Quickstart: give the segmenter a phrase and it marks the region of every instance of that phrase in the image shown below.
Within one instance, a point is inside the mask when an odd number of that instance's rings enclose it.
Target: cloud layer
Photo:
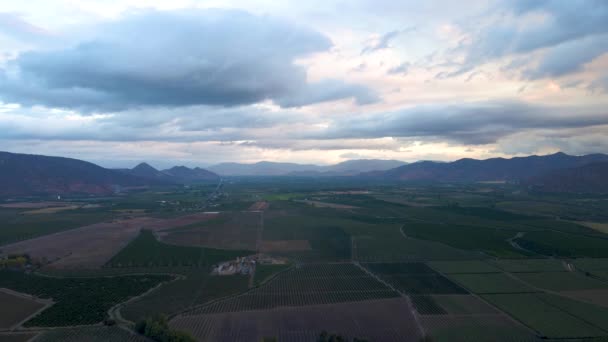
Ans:
[[[296,59],[327,51],[333,43],[325,36],[313,30],[271,17],[255,16],[243,11],[225,10],[195,10],[162,12],[149,10],[129,14],[120,19],[98,25],[95,30],[95,35],[64,49],[28,52],[9,62],[6,70],[0,73],[0,98],[5,102],[96,111],[117,111],[140,106],[160,106],[173,107],[205,104],[212,105],[233,106],[271,100],[285,106],[302,106],[319,102],[348,98],[354,98],[360,105],[377,101],[377,97],[369,88],[336,80],[325,80],[315,83],[306,82],[306,69],[293,63]]]

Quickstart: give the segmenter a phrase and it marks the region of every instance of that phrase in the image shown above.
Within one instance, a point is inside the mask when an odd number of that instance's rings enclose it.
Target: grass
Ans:
[[[568,312],[557,306],[551,305],[551,301],[546,301],[546,295],[540,294],[496,294],[492,295],[484,295],[483,298],[495,305],[532,329],[536,331],[542,336],[553,338],[576,338],[605,336],[606,332],[601,329],[574,316]]]
[[[544,272],[540,273],[518,273],[516,276],[526,282],[540,288],[556,291],[565,291],[591,289],[608,289],[608,283],[580,273],[570,272]]]
[[[144,267],[167,266],[183,266],[208,267],[219,262],[234,259],[237,257],[252,254],[255,252],[241,250],[223,250],[208,248],[170,245],[159,242],[155,237],[152,232],[143,230],[136,239],[132,241],[108,262],[107,266],[114,267]]]
[[[536,291],[523,283],[512,278],[502,273],[489,273],[487,274],[450,274],[449,277],[472,292],[479,294],[498,293],[519,293],[534,292]]]
[[[426,263],[431,267],[441,272],[446,274],[461,273],[493,273],[500,272],[499,269],[484,261],[478,260],[464,260],[460,261],[433,261]]]
[[[492,264],[504,271],[517,273],[522,272],[555,272],[566,271],[566,270],[561,260],[551,259],[519,259],[515,260],[504,259],[500,260],[488,260],[488,263]]]
[[[161,282],[170,280],[170,276],[154,275],[94,278],[56,278],[40,276],[13,271],[0,271],[0,286],[46,299],[51,299],[56,303],[24,324],[28,326],[60,326],[92,324],[102,321],[111,307],[132,297],[142,293]]]

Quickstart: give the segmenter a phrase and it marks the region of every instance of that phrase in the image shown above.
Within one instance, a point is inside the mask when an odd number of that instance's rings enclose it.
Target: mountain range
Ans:
[[[256,163],[247,164],[243,163],[224,163],[213,165],[208,167],[209,170],[223,176],[314,176],[348,176],[357,175],[364,172],[389,170],[407,164],[406,162],[395,160],[363,159],[351,160],[332,165],[324,166],[311,164],[281,163],[264,161]]]
[[[593,192],[608,193],[608,155],[598,154],[575,156],[559,153],[543,156],[532,156],[507,159],[497,158],[483,160],[463,159],[452,162],[436,162],[426,161],[407,164],[393,160],[353,160],[329,166],[323,166],[286,163],[261,162],[253,164],[223,163],[206,169],[177,166],[160,171],[143,162],[132,169],[109,169],[84,161],[68,158],[0,152],[0,196],[26,196],[30,195],[79,193],[101,195],[134,188],[159,185],[186,184],[219,180],[220,176],[244,175],[255,176],[347,176],[369,180],[390,181],[465,182],[496,181],[517,182],[535,189],[553,192]]]
[[[602,154],[593,154],[581,156],[572,156],[561,152],[550,155],[519,157],[509,159],[501,158],[493,158],[484,160],[468,159],[462,159],[452,162],[446,163],[428,162],[428,161],[409,164],[385,171],[377,171],[364,173],[360,176],[385,180],[408,181],[468,182],[493,181],[521,181],[535,178],[556,170],[574,168],[597,162],[608,162],[608,155]]]
[[[156,184],[157,182],[110,170],[91,163],[75,159],[68,158],[0,152],[0,195],[9,196],[23,196],[43,194],[54,194],[83,193],[100,195],[112,193],[122,188],[145,186]]]

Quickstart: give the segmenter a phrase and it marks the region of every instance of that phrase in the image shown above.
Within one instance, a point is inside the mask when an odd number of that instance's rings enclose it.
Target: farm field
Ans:
[[[412,313],[408,301],[402,297],[392,299],[381,299],[355,303],[346,303],[327,305],[314,305],[299,307],[276,308],[268,310],[178,316],[171,321],[171,326],[181,330],[189,332],[199,340],[204,341],[259,341],[265,337],[273,337],[280,341],[314,341],[319,335],[321,331],[339,333],[349,338],[364,338],[370,341],[405,342],[418,342],[421,336],[421,332]]]
[[[170,244],[185,246],[207,247],[220,249],[253,250],[257,249],[258,238],[261,227],[261,213],[257,212],[242,212],[228,212],[220,213],[213,219],[187,226],[174,229],[164,230],[158,233],[160,241]]]
[[[193,306],[200,305],[215,299],[240,293],[247,290],[248,286],[248,277],[239,275],[217,277],[211,276],[206,272],[202,271],[194,271],[190,270],[181,278],[169,283],[150,293],[134,301],[129,303],[120,310],[123,317],[133,322],[136,322],[148,316],[152,312],[169,316],[176,314]]]
[[[541,272],[537,273],[519,273],[514,276],[533,286],[547,290],[560,291],[582,290],[591,289],[608,289],[608,282],[602,281],[578,272]]]
[[[605,325],[597,325],[597,319],[604,320],[599,315],[608,313],[608,312],[598,312],[597,307],[569,300],[565,303],[561,298],[551,296],[544,294],[496,294],[492,295],[483,295],[483,298],[515,318],[532,329],[538,332],[539,336],[551,338],[584,338],[606,336]],[[583,305],[586,305],[582,309],[586,312],[584,317],[578,316],[576,311],[580,310]],[[595,322],[588,320],[591,315]],[[569,304],[573,306],[568,308]]]
[[[170,276],[154,275],[95,278],[56,278],[24,274],[19,272],[9,271],[0,271],[0,287],[6,288],[38,297],[44,299],[51,299],[56,303],[23,324],[28,327],[68,326],[73,325],[92,324],[100,322],[105,318],[107,312],[111,307],[132,297],[143,293],[161,282],[171,280]]]
[[[21,322],[32,316],[46,306],[51,304],[51,302],[46,302],[32,298],[28,298],[28,296],[4,289],[0,289],[0,303],[2,303],[2,307],[0,310],[0,330],[5,329],[10,329],[16,327]]]
[[[268,309],[286,306],[300,306],[349,302],[398,297],[397,293],[393,291],[358,267],[352,264],[345,263],[343,264],[315,264],[296,266],[289,270],[280,274],[268,282],[243,294],[186,311],[183,315],[188,315]]]
[[[205,214],[195,214],[178,218],[166,219],[161,219],[146,217],[140,217],[104,222],[40,237],[1,247],[3,254],[27,254],[44,264],[49,263],[56,268],[96,268],[102,266],[139,234],[142,228],[153,230],[189,224],[210,218]]]
[[[84,341],[101,342],[114,341],[137,342],[145,342],[149,339],[119,327],[111,327],[99,326],[97,327],[86,327],[68,328],[54,329],[43,332],[38,336],[36,337],[35,341],[50,342],[58,341],[79,342]]]
[[[488,274],[453,274],[449,275],[450,278],[470,291],[478,294],[501,293],[517,293],[538,292],[538,291],[515,279],[503,273],[492,273]]]
[[[5,219],[9,241],[0,248],[0,286],[55,302],[14,331],[21,334],[36,328],[36,341],[145,341],[133,331],[133,324],[157,314],[166,316],[172,328],[191,333],[199,341],[256,341],[275,337],[280,341],[315,341],[322,331],[376,341],[489,341],[591,341],[608,337],[608,255],[604,256],[608,236],[584,226],[582,222],[601,222],[602,215],[581,209],[584,205],[601,206],[601,199],[572,199],[528,193],[513,184],[455,184],[429,185],[336,183],[328,180],[235,177],[226,179],[218,199],[206,202],[215,186],[153,190],[86,201],[77,199],[61,202],[63,207],[85,202],[93,207],[24,215],[26,211],[54,208],[57,204],[32,201],[0,207],[0,219]],[[254,273],[219,276],[211,273],[213,265],[245,256],[256,261]],[[526,203],[546,203],[549,210],[503,210],[500,202],[524,208]],[[26,254],[33,261],[21,269],[13,270],[8,257]],[[1,330],[13,327],[20,313],[11,309],[9,320],[0,315]],[[49,226],[30,236],[25,222],[43,223],[48,219]],[[557,219],[548,213],[570,205],[572,217]],[[54,227],[61,220],[81,223]],[[25,226],[23,240],[13,233]],[[266,264],[266,259],[287,264]],[[115,326],[102,326],[105,319]]]
[[[35,332],[0,332],[0,340],[4,342],[25,342],[30,341],[34,338],[38,336],[39,334]]]
[[[363,266],[393,286],[399,291],[408,294],[416,295],[431,294],[466,294],[467,291],[447,278],[439,274],[434,271],[424,263],[368,263]],[[430,297],[426,301],[431,301]]]
[[[110,260],[107,264],[108,267],[145,267],[168,266],[184,266],[203,267],[207,268],[218,262],[232,259],[254,253],[251,251],[227,250],[222,250],[210,248],[172,245],[160,242],[157,239],[151,231],[144,230],[140,232],[139,236],[131,242]]]

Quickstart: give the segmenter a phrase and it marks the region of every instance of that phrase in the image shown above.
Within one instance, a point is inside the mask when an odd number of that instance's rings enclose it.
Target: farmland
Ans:
[[[2,311],[0,309],[0,329],[8,329],[14,327],[46,306],[51,304],[51,302],[45,302],[24,296],[23,294],[15,293],[0,289],[0,301],[3,305]]]
[[[5,328],[15,327],[14,333],[38,334],[36,340],[99,340],[138,341],[143,339],[132,330],[132,324],[158,313],[167,316],[170,326],[190,333],[198,339],[208,341],[258,340],[275,337],[282,341],[314,341],[322,331],[378,341],[419,341],[422,336],[437,342],[471,338],[482,341],[536,341],[540,338],[558,339],[607,337],[608,257],[605,253],[608,237],[582,223],[601,221],[602,214],[594,215],[569,199],[523,194],[509,184],[429,186],[338,184],[300,180],[234,178],[221,189],[226,193],[206,208],[202,208],[210,187],[162,189],[88,201],[71,199],[64,208],[80,202],[92,205],[58,212],[24,213],[53,207],[43,201],[18,202],[0,208],[0,218],[5,218],[7,237],[0,248],[2,257],[26,254],[32,262],[24,269],[0,270],[0,286],[37,298],[0,319]],[[213,265],[245,256],[257,261],[253,273],[220,275],[210,273]],[[547,213],[572,205],[568,219],[557,219]],[[48,304],[46,308],[19,326],[19,318]],[[39,225],[34,235],[25,234],[34,222],[49,222],[48,226]],[[118,326],[103,326],[99,323],[108,319]],[[589,206],[601,206],[597,199],[588,199]],[[543,210],[534,211],[539,202],[548,205]],[[0,259],[3,268],[10,268],[7,259]],[[61,327],[47,331],[35,330],[44,327]],[[74,222],[54,227],[54,222]]]
[[[112,267],[134,267],[175,266],[185,266],[208,267],[220,261],[229,260],[241,256],[253,253],[250,251],[230,251],[199,247],[179,246],[171,245],[159,242],[151,231],[143,230],[136,239],[131,242],[108,262],[107,266]]]
[[[23,274],[19,272],[7,271],[0,271],[0,286],[44,299],[52,299],[54,304],[26,322],[24,326],[62,326],[100,323],[105,318],[107,310],[113,306],[131,297],[142,293],[162,282],[171,279],[167,276],[153,275],[98,278],[54,278]]]

